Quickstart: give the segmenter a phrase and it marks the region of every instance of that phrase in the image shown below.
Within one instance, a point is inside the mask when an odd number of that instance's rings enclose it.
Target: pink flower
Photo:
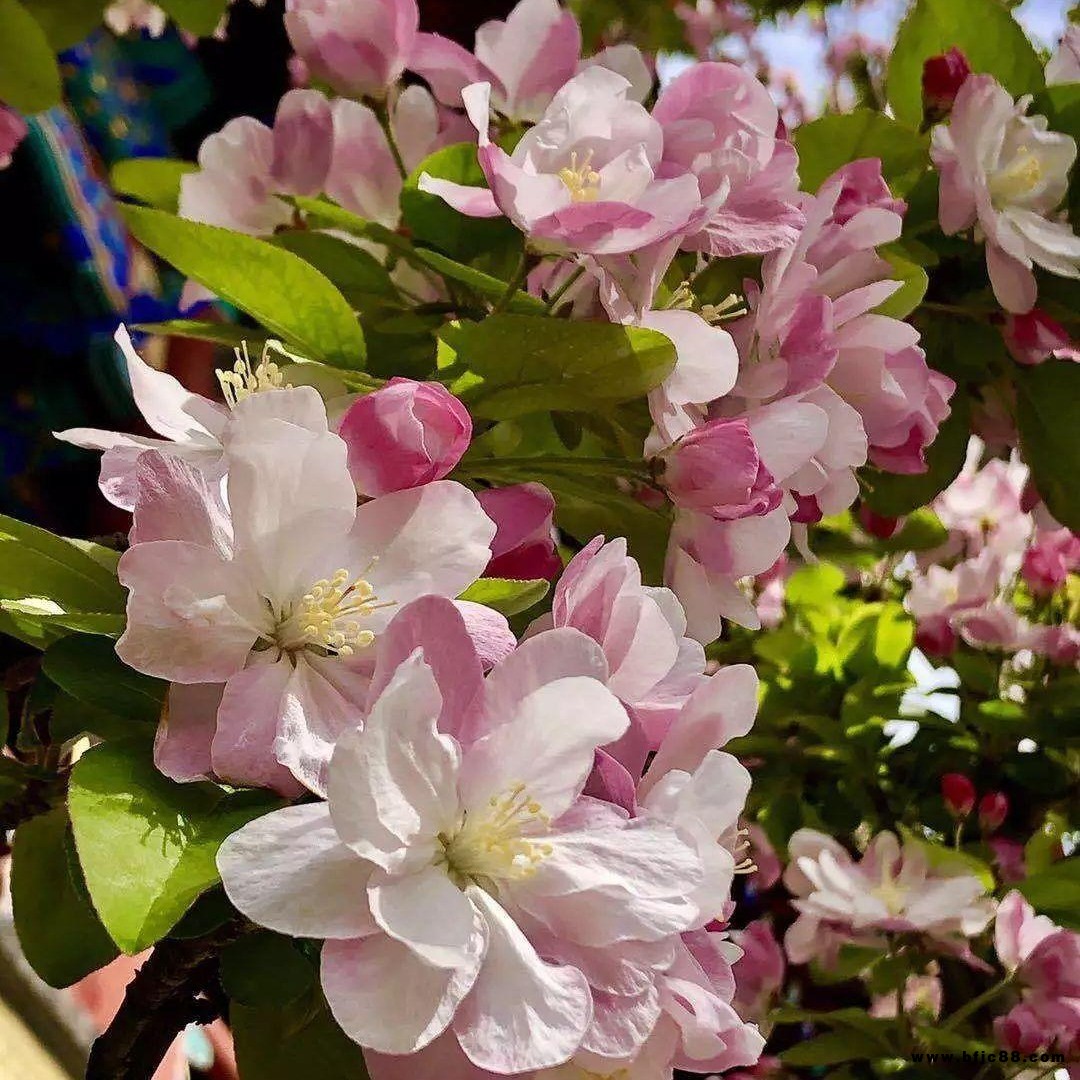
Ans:
[[[1068,333],[1060,324],[1038,309],[1034,309],[1027,313],[1008,315],[1001,331],[1010,354],[1016,362],[1029,366],[1038,365],[1051,358],[1080,360],[1080,352],[1075,349]]]
[[[1022,577],[1034,593],[1049,596],[1066,585],[1069,574],[1080,567],[1080,538],[1069,529],[1064,528],[1038,534],[1035,543],[1025,552],[1022,565]]]
[[[745,929],[733,932],[732,939],[740,948],[743,954],[734,965],[736,987],[735,1008],[744,1019],[763,1022],[775,997],[783,985],[786,968],[784,955],[771,924],[767,919],[759,919],[747,925]]]
[[[668,589],[643,586],[638,563],[627,555],[627,543],[622,537],[606,544],[597,536],[570,561],[554,589],[551,613],[535,621],[528,634],[552,627],[573,627],[601,645],[610,670],[607,685],[628,708],[641,736],[618,756],[629,769],[640,771],[648,751],[654,750],[689,697],[704,679],[705,659],[701,646],[686,636],[686,620],[679,602]]]
[[[710,420],[683,437],[663,456],[663,483],[673,501],[681,507],[705,511],[715,518],[725,520],[767,513],[780,505],[783,494],[762,462],[746,419]]]
[[[553,514],[555,503],[550,491],[541,484],[532,482],[484,490],[477,493],[481,507],[496,526],[496,532],[491,544],[492,558],[484,572],[485,576],[523,580],[554,579],[563,571],[553,535]]]
[[[1031,517],[1021,503],[1028,470],[1019,463],[993,459],[980,468],[981,445],[975,439],[968,461],[956,480],[934,500],[933,508],[952,535],[947,550],[949,554],[963,553],[974,555],[989,547],[1006,565],[1008,572],[1018,567],[1032,529]]]
[[[1009,806],[1009,800],[1003,792],[991,792],[986,794],[980,799],[978,807],[978,814],[980,826],[984,833],[990,834],[996,831],[1004,822],[1008,814]]]
[[[1039,916],[1019,892],[1013,890],[1001,901],[996,914],[994,929],[996,952],[1003,966],[1011,973],[1017,970],[1043,941],[1059,932],[1060,928],[1045,916]]]
[[[978,934],[993,916],[993,902],[987,897],[984,884],[973,875],[932,868],[922,847],[910,839],[901,847],[893,833],[878,833],[858,862],[832,838],[808,829],[800,829],[792,836],[789,847],[791,860],[783,878],[785,885],[794,896],[793,905],[800,914],[784,939],[788,957],[792,963],[803,963],[828,951],[830,932],[852,940],[885,932],[919,933],[949,949],[963,948],[963,939]]]
[[[182,684],[224,683],[215,724],[205,717],[200,729],[212,728],[212,743],[197,760],[190,760],[191,738],[179,716],[169,715],[155,751],[159,768],[175,779],[190,779],[211,770],[223,779],[296,793],[299,784],[321,791],[331,748],[339,732],[357,723],[370,672],[371,653],[397,607],[422,594],[456,596],[479,576],[488,560],[494,527],[470,491],[447,480],[373,499],[358,509],[342,440],[325,429],[314,432],[244,405],[259,406],[260,394],[243,401],[228,451],[227,512],[219,489],[183,461],[152,453],[140,459],[132,545],[120,561],[119,578],[129,591],[126,629],[117,645],[118,655],[134,669]]]
[[[939,221],[948,236],[976,226],[985,239],[988,274],[998,302],[1009,312],[1024,313],[1033,308],[1038,292],[1032,264],[1065,277],[1080,277],[1080,242],[1068,224],[1054,215],[1068,188],[1068,175],[1076,155],[1076,143],[1069,135],[1048,131],[1045,117],[1025,117],[1028,99],[1016,102],[991,75],[972,75],[959,89],[949,122],[934,129],[931,156],[940,173]]]
[[[1035,626],[1027,644],[1034,652],[1044,655],[1053,663],[1062,666],[1074,666],[1080,663],[1080,630],[1068,623]]]
[[[1080,81],[1080,30],[1074,24],[1068,24],[1057,49],[1046,66],[1045,74],[1047,86],[1071,83]]]
[[[1073,1057],[1080,1042],[1080,1001],[1075,999],[1023,1001],[1004,1016],[995,1018],[994,1033],[997,1043],[1007,1050],[1027,1054],[1053,1049]]]
[[[286,383],[278,366],[270,358],[275,350],[268,348],[259,362],[253,366],[245,348],[238,350],[233,370],[219,374],[228,403],[223,405],[185,390],[173,376],[150,367],[135,351],[125,326],[119,326],[114,337],[123,354],[134,401],[148,426],[162,438],[80,428],[55,433],[56,438],[80,447],[103,451],[99,484],[108,501],[126,510],[134,509],[138,492],[136,467],[141,456],[148,450],[191,464],[209,479],[219,478],[225,471],[224,451],[240,418],[253,413],[266,420],[276,418],[318,433],[327,431],[326,410],[317,393],[309,387],[293,388]]]
[[[961,86],[972,72],[966,57],[958,48],[953,47],[943,54],[928,58],[924,63],[922,78],[922,92],[924,124],[928,126],[939,122],[948,116]]]
[[[322,191],[332,161],[334,121],[330,102],[320,91],[296,88],[281,97],[272,130],[252,117],[236,117],[202,143],[198,156],[200,170],[182,177],[179,212],[182,217],[255,235],[268,234],[292,221],[293,209],[275,195],[281,194],[310,196]]]
[[[943,989],[941,981],[937,974],[938,966],[935,961],[931,961],[929,967],[931,973],[922,975],[912,974],[907,976],[902,994],[902,1006],[906,1014],[922,1013],[925,1018],[936,1019],[940,1016],[943,1002]],[[869,1015],[879,1018],[893,1018],[897,1016],[897,1000],[895,992],[875,996],[872,1001]]]
[[[915,619],[921,631],[928,624],[937,624],[940,619],[949,624],[958,614],[982,608],[996,595],[1002,579],[1002,567],[1000,561],[991,550],[986,550],[977,557],[960,563],[951,570],[939,565],[931,565],[924,574],[913,574],[910,589],[904,601],[905,607]]]
[[[532,246],[553,252],[615,255],[638,250],[674,234],[685,225],[700,202],[697,182],[690,174],[667,180],[658,175],[663,149],[663,128],[642,106],[629,99],[630,82],[610,70],[594,66],[583,70],[560,89],[538,123],[525,134],[510,156],[490,140],[488,133],[491,85],[477,82],[462,93],[466,108],[479,136],[479,159],[491,189],[473,188],[425,175],[420,178],[420,189],[440,196],[462,213],[483,217],[506,216],[529,237]]]
[[[580,1051],[623,1045],[629,1058],[641,1047],[658,1021],[656,991],[640,1004],[625,981],[636,969],[647,989],[672,955],[666,940],[706,919],[689,899],[704,874],[699,856],[676,829],[652,817],[631,820],[581,793],[598,747],[619,737],[628,723],[623,707],[592,673],[602,661],[596,645],[572,629],[551,630],[525,643],[482,680],[459,617],[450,603],[427,600],[402,611],[390,629],[392,647],[380,656],[365,727],[342,736],[329,767],[328,802],[294,807],[261,818],[228,839],[217,859],[230,899],[253,920],[284,934],[328,939],[322,950],[322,988],[340,1026],[361,1045],[383,1054],[415,1054],[446,1032],[475,1066],[504,1074],[558,1066]],[[621,988],[604,996],[595,983],[621,977]]]
[[[661,175],[669,177],[692,175],[698,179],[703,206],[683,247],[726,257],[738,254],[761,254],[794,244],[805,218],[798,204],[797,155],[789,142],[777,137],[778,111],[767,90],[751,73],[734,64],[708,63],[695,65],[665,87],[652,113],[664,130]]]
[[[402,75],[417,39],[419,15],[415,0],[287,0],[284,21],[292,45],[305,62],[312,76],[342,95],[384,98],[390,88]]]
[[[453,470],[469,446],[472,430],[471,419],[463,404],[440,384],[393,378],[381,389],[357,399],[346,412],[337,431],[348,447],[348,467],[359,494],[371,497],[420,486],[445,477]]]
[[[11,162],[14,151],[26,136],[28,130],[25,122],[19,114],[0,102],[0,169],[6,168]]]

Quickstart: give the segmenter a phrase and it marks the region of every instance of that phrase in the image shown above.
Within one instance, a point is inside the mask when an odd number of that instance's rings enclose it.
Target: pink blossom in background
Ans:
[[[415,0],[287,0],[284,23],[291,43],[313,77],[341,94],[382,99],[403,74],[414,48],[418,32],[419,14]]]
[[[682,246],[722,256],[748,253],[761,254],[794,244],[804,219],[798,204],[797,155],[788,140],[777,137],[778,112],[766,88],[750,73],[733,64],[707,63],[694,66],[663,89],[652,114],[665,133],[660,175],[673,177],[695,175],[703,204]]]
[[[1039,309],[1034,309],[1026,314],[1008,316],[1001,332],[1011,356],[1019,363],[1030,366],[1040,364],[1051,358],[1078,361],[1080,357],[1066,329]]]
[[[931,156],[940,173],[939,221],[947,236],[977,226],[985,239],[988,274],[999,304],[1010,313],[1030,312],[1038,296],[1033,265],[1064,277],[1080,278],[1080,242],[1069,225],[1054,214],[1067,192],[1069,171],[1076,157],[1076,143],[1070,136],[1047,130],[1045,117],[1027,117],[1028,98],[1017,103],[991,75],[973,75],[965,81],[958,93],[948,123],[934,127]]]
[[[912,974],[906,977],[902,993],[902,1006],[905,1014],[913,1014],[919,1012],[932,1019],[937,1019],[941,1013],[944,995],[941,981],[936,973],[921,975]],[[869,1015],[880,1018],[892,1018],[897,1016],[898,1005],[896,994],[886,994],[873,997]],[[931,962],[931,967],[936,970],[937,966],[935,962]]]
[[[425,175],[420,178],[420,189],[440,196],[462,213],[483,217],[505,215],[537,245],[553,252],[613,255],[634,251],[672,235],[689,221],[701,201],[696,179],[689,174],[666,180],[659,173],[664,141],[663,127],[640,105],[628,97],[632,84],[607,68],[588,67],[560,89],[538,123],[528,131],[509,155],[489,138],[490,83],[476,83],[466,89],[462,98],[479,136],[479,158],[491,189],[469,187]]]
[[[736,984],[735,1008],[744,1019],[764,1023],[766,1016],[783,985],[786,968],[784,952],[768,919],[759,919],[750,923],[742,930],[732,932],[732,939],[744,954],[735,962],[733,970]]]
[[[0,102],[0,169],[6,168],[11,162],[13,153],[25,137],[28,129],[22,117],[12,109]]]
[[[1076,25],[1068,24],[1061,40],[1045,69],[1046,82],[1048,86],[1080,82],[1080,30]]]
[[[1033,545],[1025,552],[1021,572],[1026,583],[1037,595],[1050,595],[1065,585],[1069,574],[1080,567],[1080,537],[1065,528],[1048,533],[1037,533]]]
[[[359,493],[371,497],[420,486],[445,477],[452,471],[468,448],[472,433],[471,419],[464,405],[439,383],[420,383],[409,379],[393,378],[381,389],[358,398],[347,411],[338,426],[338,433],[348,446],[348,468]]]
[[[562,571],[562,562],[557,552],[553,529],[554,498],[543,484],[532,482],[478,491],[477,497],[483,510],[496,525],[496,532],[491,544],[492,558],[483,574],[489,577],[501,577],[519,580],[555,579]]]

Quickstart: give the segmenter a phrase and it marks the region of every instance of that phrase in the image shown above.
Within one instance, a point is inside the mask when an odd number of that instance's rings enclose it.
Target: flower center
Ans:
[[[594,202],[599,198],[601,177],[599,173],[591,168],[593,152],[589,150],[579,164],[578,151],[571,152],[570,165],[559,170],[558,176],[570,193],[573,202]]]
[[[992,201],[996,206],[1008,203],[1031,193],[1042,180],[1043,170],[1039,158],[1027,148],[1023,147],[1019,150],[1006,167],[996,172],[989,180],[989,188]]]
[[[886,864],[882,866],[880,884],[872,890],[871,894],[880,900],[892,916],[898,916],[902,914],[906,905],[907,890],[899,886],[896,879],[893,875],[890,867]]]
[[[445,866],[449,876],[460,889],[473,882],[490,891],[495,891],[499,882],[523,880],[533,874],[542,860],[552,852],[552,845],[522,834],[528,828],[546,828],[550,821],[537,802],[531,799],[523,783],[516,783],[504,794],[492,797],[485,808],[463,813],[452,832],[438,835],[443,849],[435,864]]]
[[[381,608],[393,605],[394,601],[380,601],[372,585],[360,575],[354,578],[345,568],[337,570],[331,578],[316,581],[300,600],[297,606],[280,621],[274,635],[276,643],[288,652],[306,648],[317,648],[338,656],[352,656],[356,650],[369,647],[375,640],[374,632],[363,627],[361,620]]]
[[[276,343],[267,341],[258,365],[253,367],[245,341],[234,350],[236,361],[230,371],[217,370],[216,374],[226,402],[230,408],[235,408],[240,401],[256,393],[278,389],[292,389],[291,384],[286,383],[280,368],[276,363],[267,358]]]

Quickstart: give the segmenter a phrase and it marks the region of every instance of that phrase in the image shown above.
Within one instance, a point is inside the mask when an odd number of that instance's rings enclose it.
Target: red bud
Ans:
[[[895,535],[902,526],[904,519],[877,514],[867,504],[863,503],[858,508],[858,519],[861,526],[868,534],[882,540],[888,539]]]
[[[989,834],[995,832],[1003,823],[1008,813],[1009,803],[1007,796],[1001,792],[992,792],[985,795],[979,800],[978,813],[980,825],[983,831]]]
[[[966,57],[959,49],[954,47],[944,54],[932,57],[925,61],[922,77],[922,93],[925,128],[939,122],[948,116],[960,87],[972,72]]]
[[[970,814],[974,807],[976,799],[976,794],[973,784],[965,775],[957,773],[951,773],[943,776],[941,780],[941,792],[949,813],[956,818],[965,818]]]

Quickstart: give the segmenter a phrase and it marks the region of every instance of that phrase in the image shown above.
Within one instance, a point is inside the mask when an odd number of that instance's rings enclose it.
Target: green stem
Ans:
[[[462,462],[462,468],[470,474],[481,476],[485,474],[536,468],[540,466],[552,469],[569,469],[573,471],[590,470],[608,473],[612,475],[649,479],[648,468],[644,462],[637,462],[625,459],[564,455],[537,455],[529,457],[503,457]]]
[[[1000,994],[1012,983],[1012,976],[1008,976],[962,1006],[941,1024],[940,1030],[945,1031],[954,1030],[962,1022]]]
[[[375,103],[374,110],[382,127],[395,162],[403,179],[407,179],[409,174],[406,168],[394,135],[387,102],[383,100]]]
[[[578,281],[585,272],[585,266],[578,266],[555,291],[550,297],[546,304],[546,309],[549,313],[553,313],[561,301],[567,293]]]
[[[504,292],[492,309],[491,314],[497,314],[505,311],[527,279],[529,271],[527,251],[523,250],[516,268]]]

